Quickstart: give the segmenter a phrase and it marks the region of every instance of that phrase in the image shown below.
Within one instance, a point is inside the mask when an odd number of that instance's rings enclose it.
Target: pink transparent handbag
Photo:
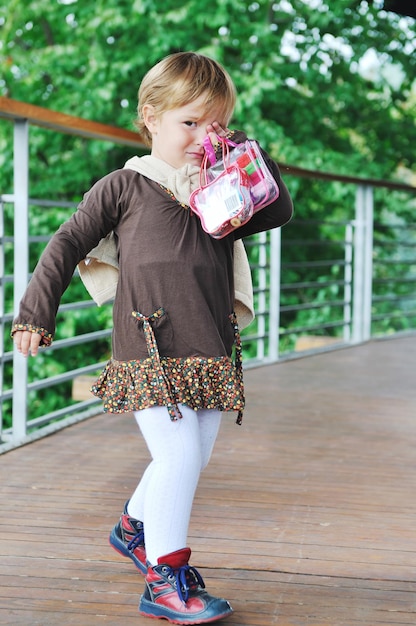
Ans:
[[[236,162],[230,163],[230,152],[228,144],[223,140],[222,145],[223,150],[220,171],[214,175],[209,174],[208,161],[209,161],[208,152],[205,153],[200,173],[200,187],[191,194],[189,202],[192,211],[197,214],[200,219],[204,231],[213,237],[219,239],[224,237],[237,228],[248,222],[254,211],[254,206],[250,191],[249,173]]]
[[[248,140],[241,144],[235,144],[231,140],[218,137],[218,140],[231,146],[233,149],[229,151],[229,164],[236,163],[240,168],[245,170],[249,177],[250,192],[254,206],[254,213],[270,204],[279,197],[279,189],[277,184],[265,162],[258,144],[256,140]],[[221,161],[215,162],[215,154],[206,141],[204,145],[211,161],[211,166],[207,171],[207,180],[210,181],[219,175],[223,169],[223,164]]]
[[[218,141],[222,146],[222,158],[217,161],[214,150],[208,137],[204,140],[205,154],[201,167],[200,182],[200,187],[191,194],[190,201],[191,208],[199,217],[205,231],[215,238],[222,238],[249,221],[253,214],[271,203],[279,197],[279,189],[277,184],[265,162],[257,142],[253,140],[248,140],[241,144],[235,144],[230,140],[218,136]]]

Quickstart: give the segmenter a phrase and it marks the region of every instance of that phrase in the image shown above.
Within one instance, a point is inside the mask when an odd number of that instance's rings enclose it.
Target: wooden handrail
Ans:
[[[45,108],[29,104],[4,97],[0,97],[0,117],[18,120],[27,120],[31,124],[70,134],[87,137],[93,139],[98,139],[135,147],[146,148],[145,142],[139,133],[120,128],[53,111]],[[279,163],[282,173],[301,177],[343,182],[351,184],[372,186],[415,193],[416,187],[405,183],[337,174],[315,170],[311,170],[287,164]]]
[[[138,133],[124,129],[108,125],[86,120],[81,118],[57,112],[41,107],[4,97],[0,97],[0,117],[17,120],[25,120],[34,125],[39,126],[53,130],[75,135],[118,143],[135,147],[146,147],[142,138]]]

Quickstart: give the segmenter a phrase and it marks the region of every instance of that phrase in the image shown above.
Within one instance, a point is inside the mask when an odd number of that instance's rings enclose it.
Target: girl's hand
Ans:
[[[19,353],[26,357],[30,354],[34,357],[38,354],[39,347],[41,340],[41,336],[36,333],[28,331],[16,331],[13,335],[13,340],[16,347]]]
[[[212,145],[215,149],[218,143],[217,136],[224,137],[230,132],[228,128],[223,128],[216,120],[211,124],[207,125],[207,134],[210,139]]]

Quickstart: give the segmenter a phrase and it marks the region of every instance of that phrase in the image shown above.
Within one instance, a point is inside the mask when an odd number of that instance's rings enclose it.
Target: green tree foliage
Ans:
[[[135,112],[137,86],[148,68],[164,56],[174,51],[191,49],[207,53],[225,64],[232,74],[241,95],[234,124],[246,128],[266,145],[276,159],[298,165],[351,174],[362,174],[392,178],[399,164],[408,169],[413,162],[415,139],[415,20],[379,9],[380,4],[354,0],[336,0],[327,3],[317,0],[248,1],[244,0],[132,0],[98,0],[91,2],[76,0],[11,0],[0,8],[0,93],[9,97],[89,119],[131,128]],[[38,141],[36,159],[38,168],[56,161],[65,193],[79,183],[78,193],[91,183],[91,169],[79,168],[80,159],[93,161],[98,176],[121,161],[120,150],[86,147],[82,140],[48,136]],[[48,180],[41,180],[42,189],[48,187]]]

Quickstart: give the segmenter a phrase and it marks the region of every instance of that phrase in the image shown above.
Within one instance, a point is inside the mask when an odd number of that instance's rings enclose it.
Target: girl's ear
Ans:
[[[158,124],[158,118],[155,112],[154,106],[149,104],[145,104],[142,109],[142,118],[145,125],[150,133],[153,134],[157,132]]]

